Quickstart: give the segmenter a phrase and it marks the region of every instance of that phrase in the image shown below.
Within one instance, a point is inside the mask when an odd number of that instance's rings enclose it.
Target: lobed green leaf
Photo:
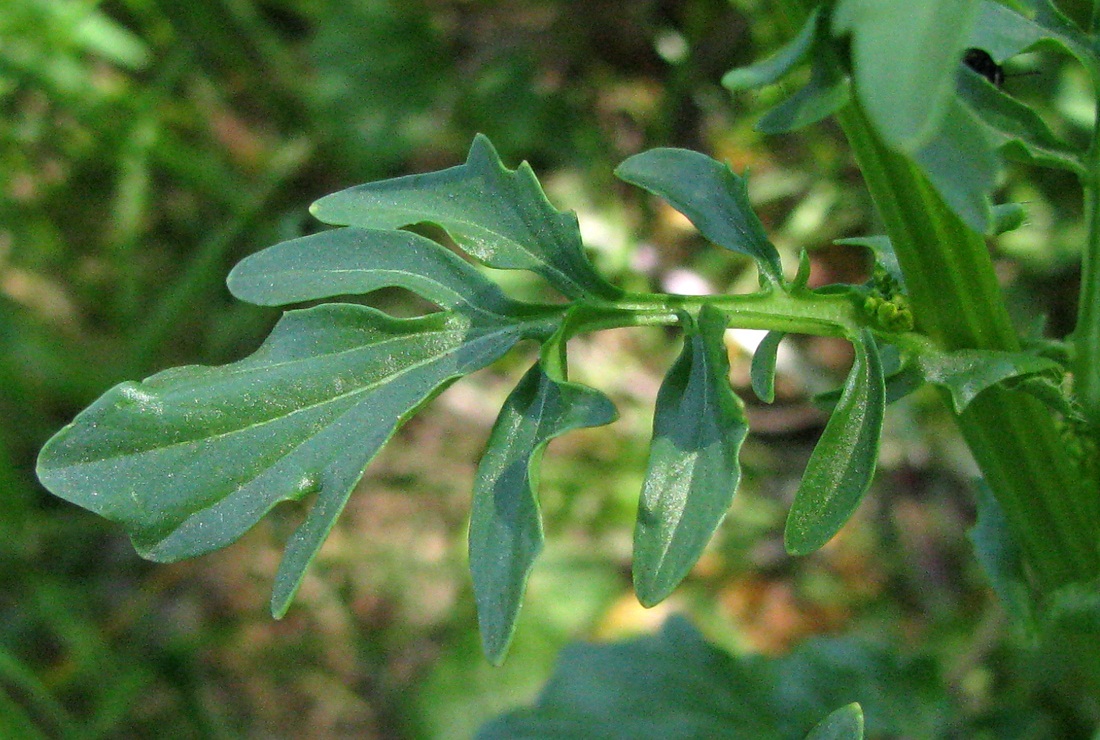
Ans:
[[[559,212],[549,203],[530,167],[525,163],[515,170],[506,169],[488,139],[480,135],[475,138],[466,163],[437,172],[411,175],[361,185],[321,198],[310,207],[314,216],[327,223],[373,229],[396,229],[423,222],[433,223],[444,229],[464,251],[492,268],[533,270],[569,298],[597,297],[612,300],[622,292],[599,277],[585,254],[575,214]]]
[[[537,495],[540,463],[544,448],[552,439],[574,429],[608,424],[617,417],[613,403],[603,394],[591,388],[550,377],[540,363],[531,368],[508,397],[493,428],[484,456],[479,463],[474,489],[469,538],[469,557],[483,649],[490,662],[501,663],[512,637],[530,570],[543,545],[543,534]]]
[[[396,319],[366,306],[328,304],[286,314],[254,355],[222,367],[181,367],[111,389],[48,442],[38,460],[38,477],[52,493],[125,526],[139,554],[156,561],[174,561],[206,553],[235,541],[279,502],[317,496],[308,516],[292,536],[276,577],[271,609],[278,616],[284,613],[305,572],[368,463],[407,417],[454,379],[491,363],[526,336],[547,332],[552,326],[510,321],[480,324],[457,312],[438,313],[415,319]]]
[[[700,153],[684,149],[658,148],[631,156],[614,171],[619,178],[661,197],[689,219],[707,239],[718,245],[753,258],[762,274],[771,284],[782,284],[782,268],[778,252],[768,239],[762,224],[752,209],[748,197],[746,180],[733,173],[728,166]]]
[[[1032,602],[1022,549],[1012,533],[1007,517],[988,485],[979,479],[976,494],[977,519],[968,533],[977,560],[1006,611],[1016,624],[1030,628],[1033,624]]]
[[[849,519],[870,486],[876,465],[885,404],[884,377],[879,352],[869,332],[865,330],[860,339],[854,343],[856,356],[839,400],[811,456],[791,508],[785,528],[785,547],[791,555],[803,555],[815,551],[831,539]]]
[[[461,308],[506,316],[520,312],[520,304],[507,298],[499,288],[470,264],[434,241],[410,232],[341,228],[283,242],[246,257],[230,272],[227,283],[232,295],[257,305],[274,306],[351,294],[364,294],[386,287],[403,287],[444,308]]]
[[[728,510],[740,479],[739,451],[748,431],[743,405],[730,386],[728,354],[723,341],[726,317],[718,310],[704,304],[696,325],[687,324],[684,348],[664,380],[657,397],[653,437],[635,530],[633,572],[635,589],[642,605],[652,606],[666,598],[694,566]]]

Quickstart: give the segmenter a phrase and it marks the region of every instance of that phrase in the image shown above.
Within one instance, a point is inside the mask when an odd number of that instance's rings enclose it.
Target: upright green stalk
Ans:
[[[1074,337],[1076,353],[1074,367],[1075,392],[1094,435],[1100,432],[1100,121],[1098,119],[1088,154],[1086,173],[1081,179],[1085,205],[1087,240],[1083,250],[1078,314]],[[1096,99],[1100,102],[1100,89]]]
[[[984,239],[964,225],[945,204],[912,162],[888,149],[877,136],[855,101],[837,115],[852,147],[903,269],[917,327],[949,349],[976,348],[1016,351],[1019,345],[1002,299]],[[1066,583],[1094,578],[1100,572],[1095,493],[1083,485],[1047,408],[1024,394],[994,389],[979,396],[958,419],[963,434],[1022,547],[1036,587],[1045,594]]]

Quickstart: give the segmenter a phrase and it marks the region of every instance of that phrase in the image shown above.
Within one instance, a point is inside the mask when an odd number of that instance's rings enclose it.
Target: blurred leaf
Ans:
[[[247,257],[235,266],[228,276],[227,285],[235,297],[260,305],[275,306],[348,294],[365,294],[384,287],[403,287],[444,308],[461,308],[505,315],[519,310],[518,305],[506,297],[497,286],[458,256],[431,240],[410,232],[343,228],[323,232],[277,244]]]
[[[996,63],[1001,63],[1010,57],[1027,50],[1042,42],[1049,42],[1076,57],[1095,79],[1100,71],[1100,59],[1090,38],[1059,11],[1055,5],[1047,0],[1023,0],[1033,14],[1027,17],[993,0],[983,0],[980,5],[980,12],[967,45],[980,48],[988,52]]]
[[[44,447],[39,459],[39,479],[55,494],[125,526],[142,556],[164,562],[203,554],[236,540],[278,502],[319,494],[308,516],[291,538],[276,578],[272,608],[277,616],[285,612],[308,566],[333,525],[364,468],[404,420],[453,379],[491,363],[524,337],[549,327],[515,321],[478,322],[457,312],[400,320],[359,305],[330,304],[286,314],[260,349],[245,360],[219,367],[186,367],[165,371],[140,382],[117,385],[62,430]]]
[[[635,155],[623,162],[614,172],[619,178],[659,196],[687,217],[707,239],[718,245],[753,258],[762,274],[774,286],[782,283],[782,268],[778,252],[768,239],[762,224],[752,209],[748,196],[746,180],[733,173],[728,166],[700,153],[684,149],[658,148]]]
[[[533,707],[514,711],[486,725],[477,736],[480,740],[512,738],[624,740],[664,740],[668,738],[751,738],[765,740],[805,736],[819,719],[837,706],[857,702],[862,706],[871,736],[940,737],[948,702],[944,690],[928,661],[904,659],[872,645],[841,639],[813,639],[783,658],[767,659],[755,656],[731,657],[706,642],[685,619],[673,616],[658,634],[611,644],[575,644],[563,650],[554,673]]]
[[[1027,218],[1027,210],[1020,203],[1004,203],[993,206],[993,234],[998,235],[1013,231],[1023,226]]]
[[[996,146],[1002,148],[1007,154],[1041,166],[1054,167],[1083,175],[1084,167],[1075,148],[1058,138],[1034,110],[1004,93],[980,75],[964,67],[958,78],[958,88],[960,96],[978,115],[978,119],[989,131]]]
[[[979,233],[986,233],[992,230],[991,194],[996,185],[1001,166],[988,131],[968,108],[952,97],[948,102],[939,130],[913,154],[913,158],[946,203],[970,228]]]
[[[760,132],[771,135],[791,132],[818,122],[835,112],[850,101],[850,84],[846,77],[838,72],[820,55],[814,58],[810,80],[797,92],[766,112],[754,127]]]
[[[539,363],[532,367],[508,397],[493,428],[475,480],[470,527],[469,555],[483,648],[488,659],[496,665],[502,662],[512,637],[530,570],[542,547],[543,535],[538,502],[539,469],[543,450],[550,440],[576,428],[605,425],[616,418],[615,406],[605,395],[588,387],[551,378]]]
[[[29,740],[44,739],[48,737],[35,723],[31,716],[10,696],[6,690],[0,687],[0,733],[5,737]]]
[[[46,718],[65,736],[75,735],[76,726],[70,714],[33,671],[0,645],[0,736],[16,738],[33,737],[46,737],[35,725],[28,713],[8,696],[3,686],[16,687],[21,695],[32,703],[39,716]]]
[[[865,329],[863,336],[854,343],[856,356],[840,398],[810,458],[790,511],[785,528],[785,547],[791,555],[803,555],[815,551],[833,537],[852,515],[871,484],[876,464],[885,404],[884,378],[878,350],[869,332]]]
[[[772,403],[774,399],[774,386],[777,356],[778,348],[786,333],[776,331],[772,331],[767,333],[756,349],[752,358],[750,374],[752,388],[757,397],[766,403]]]
[[[1027,583],[1026,569],[1022,552],[1010,528],[1007,518],[988,485],[979,479],[976,488],[977,519],[968,536],[974,549],[975,556],[1003,607],[1016,624],[1029,628],[1033,625],[1030,592]]]
[[[667,597],[694,566],[728,510],[740,480],[739,450],[749,430],[742,403],[729,384],[729,357],[723,340],[727,318],[717,309],[704,305],[694,326],[686,322],[684,349],[665,377],[657,397],[652,441],[634,537],[633,577],[638,598],[644,606],[653,606]]]
[[[511,740],[515,738],[571,739],[584,737],[592,740],[741,737],[766,738],[781,737],[771,715],[770,673],[756,661],[737,661],[703,640],[700,634],[683,618],[671,618],[657,635],[611,644],[574,644],[563,649],[554,673],[532,708],[516,711],[486,725],[477,735],[478,740]]]
[[[805,740],[860,740],[864,737],[862,709],[858,703],[854,702],[834,711],[813,728]]]
[[[722,85],[731,91],[737,91],[761,87],[774,83],[784,76],[807,56],[813,44],[821,15],[820,8],[815,8],[810,14],[795,38],[769,58],[746,67],[731,70],[722,77]]]
[[[618,296],[622,292],[599,277],[585,255],[575,214],[558,212],[547,200],[530,167],[525,163],[516,170],[506,170],[486,137],[477,136],[465,164],[437,172],[407,176],[365,184],[324,197],[312,205],[311,213],[326,223],[367,228],[395,229],[427,221],[442,227],[461,248],[485,264],[498,269],[524,269],[538,273],[569,298]]]
[[[834,33],[852,35],[852,61],[855,83],[861,102],[879,133],[890,147],[902,152],[915,153],[951,124],[945,121],[959,62],[978,13],[978,0],[930,0],[915,4],[908,0],[839,0],[832,17]]]

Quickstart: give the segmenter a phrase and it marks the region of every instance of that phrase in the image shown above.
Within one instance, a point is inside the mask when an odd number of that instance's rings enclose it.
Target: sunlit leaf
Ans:
[[[642,605],[652,606],[668,596],[695,564],[727,512],[740,480],[739,450],[748,430],[742,403],[730,387],[728,354],[723,341],[726,317],[716,309],[704,305],[695,327],[687,326],[684,349],[667,374],[657,396],[653,437],[635,530],[633,572],[635,589]]]
[[[161,372],[139,383],[127,382],[110,390],[51,440],[40,454],[38,476],[53,493],[123,525],[144,558],[172,562],[211,551],[235,541],[278,502],[317,496],[309,514],[290,540],[276,579],[272,609],[283,614],[308,567],[366,466],[402,422],[450,381],[489,364],[526,336],[553,329],[514,321],[478,324],[460,313],[438,313],[415,319],[395,319],[373,309],[351,304],[329,304],[286,314],[259,350],[244,360],[220,367],[189,366]]]
[[[437,172],[407,176],[360,185],[322,198],[312,205],[311,212],[325,223],[375,229],[394,229],[428,221],[442,227],[462,249],[491,268],[533,270],[569,298],[589,296],[615,298],[622,292],[599,277],[585,255],[575,214],[558,211],[547,200],[533,172],[525,162],[517,170],[506,170],[488,139],[479,135],[474,141],[466,163]]]
[[[871,484],[876,465],[885,404],[884,379],[878,349],[867,331],[855,344],[856,356],[840,398],[811,456],[791,508],[785,528],[786,550],[793,555],[803,555],[815,551],[833,537],[852,515]]]
[[[761,272],[770,282],[779,285],[782,281],[782,268],[778,252],[768,239],[762,224],[752,209],[748,197],[746,180],[733,173],[728,166],[700,153],[684,149],[658,148],[630,157],[614,171],[618,177],[663,198],[692,222],[707,239],[718,245],[753,258]]]
[[[551,378],[538,363],[527,373],[508,397],[494,426],[475,481],[470,528],[469,556],[483,649],[490,661],[500,664],[511,640],[529,574],[542,545],[543,535],[538,500],[539,467],[544,448],[551,439],[574,429],[608,424],[617,416],[613,403],[603,394],[591,388]]]

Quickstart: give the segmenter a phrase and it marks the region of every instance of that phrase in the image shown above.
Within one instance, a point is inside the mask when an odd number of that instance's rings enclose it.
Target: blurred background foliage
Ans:
[[[710,639],[735,654],[781,655],[811,635],[854,634],[931,657],[955,715],[1000,737],[1077,737],[1091,714],[1057,691],[1060,674],[1007,628],[970,554],[972,465],[935,398],[921,393],[890,408],[879,482],[855,519],[821,554],[795,561],[784,555],[780,534],[787,506],[823,418],[806,399],[835,385],[851,358],[846,345],[816,340],[792,341],[781,357],[777,405],[762,407],[749,390],[747,360],[758,335],[731,331],[732,381],[748,402],[754,433],[744,448],[746,475],[731,515],[689,580],[668,602],[648,612],[637,605],[629,584],[630,538],[657,386],[678,348],[672,333],[615,331],[574,342],[574,375],[613,395],[623,418],[610,428],[579,431],[553,443],[544,466],[543,501],[549,548],[537,567],[512,652],[503,669],[492,669],[480,656],[465,557],[465,530],[473,468],[499,405],[527,359],[514,357],[452,388],[403,429],[365,478],[286,619],[273,622],[266,609],[270,583],[296,512],[279,510],[237,545],[192,562],[156,566],[139,560],[118,528],[46,495],[33,478],[34,456],[45,439],[112,384],[176,364],[227,362],[255,349],[277,316],[231,300],[222,281],[238,258],[317,228],[305,209],[314,198],[359,182],[459,163],[476,131],[488,134],[510,166],[529,159],[558,207],[575,209],[595,260],[605,274],[629,288],[683,292],[752,290],[756,274],[727,253],[707,247],[681,217],[611,178],[619,161],[650,146],[696,147],[752,173],[751,196],[789,267],[808,248],[818,283],[865,279],[868,258],[831,240],[875,232],[871,209],[841,139],[831,126],[765,140],[752,131],[753,114],[794,87],[732,98],[717,85],[722,73],[768,52],[785,38],[757,0],[265,0],[7,0],[0,20],[0,730],[3,737],[468,737],[487,719],[533,699],[566,641],[618,638],[651,632],[673,612],[688,612]],[[1006,287],[1021,323],[1058,335],[1071,329],[1080,213],[1074,184],[1058,175],[1009,171],[1005,196],[1028,202],[1029,223],[997,245]],[[1009,91],[1041,106],[1067,136],[1088,129],[1079,71],[1057,59],[1028,54],[1013,66],[1038,75],[1008,79]],[[409,303],[399,293],[379,298],[396,312]]]

